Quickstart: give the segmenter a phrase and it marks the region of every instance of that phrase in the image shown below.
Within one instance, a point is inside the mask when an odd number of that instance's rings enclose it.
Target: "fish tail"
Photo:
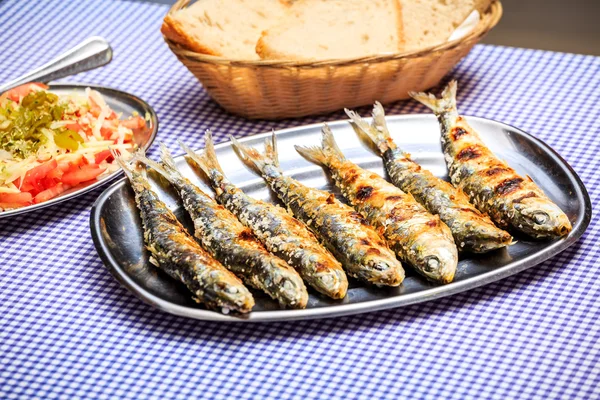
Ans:
[[[180,173],[176,166],[175,161],[167,146],[163,143],[160,143],[160,155],[164,170],[169,172],[179,177]]]
[[[390,136],[385,124],[380,128],[370,125],[356,112],[345,108],[346,113],[351,120],[351,124],[358,136],[365,140],[372,145],[376,147],[380,154],[384,153],[389,149],[395,149],[395,145]],[[381,117],[384,120],[385,115],[381,104],[377,102],[374,108],[374,116],[376,108],[379,108],[378,112]]]
[[[315,146],[295,146],[295,149],[306,159],[317,164],[327,166],[333,157],[341,161],[345,159],[345,158],[338,146],[331,130],[327,124],[324,124],[322,131],[322,143],[321,147]]]
[[[262,154],[254,148],[249,146],[243,145],[232,136],[230,137],[233,146],[235,150],[245,164],[254,171],[259,174],[263,174],[268,166],[271,166],[277,169],[279,168],[278,156],[275,133],[273,132],[271,138],[267,138],[265,141],[265,152]]]
[[[409,92],[409,95],[413,98],[431,109],[436,114],[451,111],[456,111],[456,104],[457,82],[452,79],[443,91],[441,97],[439,99],[434,95],[430,93],[418,92]]]
[[[145,158],[145,154],[144,150],[140,148],[134,153],[133,157],[127,160],[116,150],[112,148],[109,148],[111,154],[115,160],[118,164],[123,170],[128,179],[133,179],[135,173],[142,175],[145,179],[146,175],[146,168],[141,168],[137,161],[141,157]]]
[[[202,170],[210,179],[212,176],[211,172],[216,170],[223,175],[223,172],[217,159],[211,132],[212,131],[208,130],[205,133],[205,148],[203,152],[199,154],[195,152],[188,146],[181,141],[178,142],[182,148],[187,154]]]
[[[179,174],[177,170],[173,171],[170,167],[165,167],[157,162],[148,158],[144,155],[136,154],[136,160],[146,165],[154,170],[170,182],[173,182]],[[168,151],[165,145],[161,143],[160,145],[161,151],[161,155],[163,151]]]

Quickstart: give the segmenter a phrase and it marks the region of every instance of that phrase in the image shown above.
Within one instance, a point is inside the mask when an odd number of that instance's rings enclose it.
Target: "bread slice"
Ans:
[[[256,46],[256,52],[262,59],[317,60],[360,57],[380,53],[397,52],[402,49],[402,13],[399,0],[296,0],[290,8],[291,12],[279,25],[264,31]]]
[[[452,33],[468,16],[475,9],[482,13],[489,7],[493,0],[400,0],[402,4],[403,22],[405,37],[405,49],[408,51],[422,49],[444,43],[449,38]]]
[[[256,43],[262,31],[268,29],[272,26],[279,23],[286,14],[290,6],[287,0],[198,0],[190,6],[167,15],[164,20],[161,31],[165,37],[191,50],[202,53],[234,59],[258,59],[255,49]]]

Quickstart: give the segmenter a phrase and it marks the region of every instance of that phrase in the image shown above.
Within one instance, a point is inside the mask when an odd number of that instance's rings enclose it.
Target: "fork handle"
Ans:
[[[0,93],[25,83],[35,81],[44,83],[105,65],[112,60],[112,49],[110,45],[104,38],[98,36],[94,36],[85,40],[73,48],[67,51],[51,61],[33,70],[28,73],[0,86]]]

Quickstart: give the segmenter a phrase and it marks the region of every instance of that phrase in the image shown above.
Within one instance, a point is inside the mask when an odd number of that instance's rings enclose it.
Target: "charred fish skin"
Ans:
[[[276,150],[275,136],[274,133],[270,142],[267,138],[265,155],[260,154],[257,150],[243,145],[232,138],[233,145],[247,165],[264,178],[272,189],[298,219],[304,222],[329,249],[342,264],[347,274],[362,281],[377,285],[398,286],[404,280],[404,270],[394,254],[375,230],[367,223],[365,219],[352,208],[342,203],[331,193],[307,187],[290,177],[284,176],[278,165]]]
[[[120,163],[128,178],[135,195],[135,199],[142,220],[145,244],[151,255],[150,260],[152,264],[163,270],[173,278],[182,282],[194,294],[194,298],[197,302],[205,304],[208,308],[226,313],[230,310],[242,313],[249,313],[254,305],[254,300],[251,294],[238,278],[224,267],[201,247],[196,242],[180,223],[175,216],[153,191],[144,175],[131,167],[117,155],[113,154],[116,160]]]
[[[208,130],[205,136],[205,151],[201,154],[195,153],[185,145],[186,153],[203,169],[216,193],[216,200],[234,214],[246,227],[250,228],[255,235],[270,252],[281,258],[296,269],[305,282],[319,292],[334,299],[340,299],[345,297],[348,287],[348,281],[341,265],[328,250],[323,247],[305,225],[296,219],[286,210],[276,205],[251,198],[228,180],[222,171],[217,159],[211,134]]]
[[[405,192],[410,194],[432,214],[439,215],[440,219],[450,228],[458,250],[462,252],[484,253],[510,245],[512,241],[511,234],[495,226],[491,220],[470,203],[468,197],[449,183],[435,176],[415,162],[395,144],[389,133],[385,119],[383,107],[379,103],[375,103],[373,110],[373,122],[371,126],[355,112],[346,109],[347,114],[351,119],[351,123],[355,130],[360,136],[365,137],[375,145],[384,162],[385,167],[393,184]]]
[[[305,286],[297,272],[284,261],[268,252],[254,236],[251,231],[240,223],[235,216],[183,176],[177,169],[173,160],[166,147],[161,146],[162,166],[146,158],[140,158],[167,179],[177,190],[183,202],[184,207],[193,219],[195,231],[195,237],[202,246],[228,269],[241,278],[247,284],[266,293],[278,302],[282,307],[297,308],[305,308],[308,300],[308,294]]]
[[[456,102],[457,81],[451,81],[444,91],[440,100],[431,94],[419,93],[410,93],[413,98],[432,109],[437,117],[441,128],[441,140],[452,183],[466,193],[471,201],[479,210],[489,214],[499,227],[521,232],[535,239],[549,239],[567,235],[572,229],[571,223],[565,213],[553,202],[545,194],[528,176],[522,177],[504,161],[496,157],[483,142],[478,134],[457,111]]]
[[[326,124],[323,129],[322,147],[304,147],[296,146],[296,150],[308,160],[326,167],[329,171],[333,180],[350,204],[382,234],[390,246],[402,260],[412,265],[417,271],[430,280],[446,283],[453,281],[458,261],[457,249],[450,230],[438,217],[431,214],[412,197],[373,172],[365,170],[345,158],[336,143],[333,134]]]

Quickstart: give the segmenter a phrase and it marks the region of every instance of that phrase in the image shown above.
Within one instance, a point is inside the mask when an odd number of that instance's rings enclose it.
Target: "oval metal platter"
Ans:
[[[149,115],[150,119],[146,130],[142,132],[138,132],[134,137],[134,142],[140,147],[146,149],[152,144],[158,130],[158,119],[156,114],[150,105],[141,99],[135,96],[119,90],[100,86],[81,84],[64,84],[49,84],[49,90],[59,95],[77,92],[83,92],[88,87],[100,92],[111,109],[118,113],[122,113],[123,117],[131,116],[133,112],[137,112],[141,116]],[[71,189],[52,199],[45,202],[24,207],[0,212],[0,218],[12,216],[36,210],[56,204],[76,197],[92,190],[99,186],[109,182],[121,174],[121,168],[111,174],[99,180],[81,184]]]
[[[591,203],[586,190],[578,176],[561,157],[543,142],[520,130],[502,123],[475,117],[466,117],[471,125],[479,131],[488,146],[519,172],[531,176],[538,184],[568,215],[573,225],[573,230],[567,237],[552,241],[533,241],[518,236],[516,245],[484,255],[461,257],[454,283],[441,285],[428,282],[406,267],[407,277],[401,286],[394,288],[369,287],[352,280],[346,299],[335,301],[311,292],[307,308],[302,310],[280,310],[275,303],[263,294],[255,292],[256,306],[250,314],[242,317],[221,314],[204,309],[193,301],[187,289],[148,262],[148,253],[144,247],[140,218],[134,200],[133,193],[125,179],[115,183],[100,196],[91,211],[91,232],[97,251],[110,272],[131,292],[147,303],[173,314],[205,320],[224,321],[273,321],[311,319],[346,315],[403,306],[451,295],[501,279],[533,266],[557,254],[575,242],[587,228],[591,217]],[[393,137],[420,164],[438,176],[445,177],[447,173],[441,149],[438,123],[432,115],[388,116],[388,124]],[[321,124],[277,131],[281,167],[285,172],[309,186],[333,191],[339,196],[322,169],[304,160],[292,147],[296,144],[319,144]],[[227,176],[250,195],[264,200],[277,201],[261,179],[245,168],[228,142],[217,146],[217,154]],[[380,174],[385,174],[381,159],[361,144],[347,121],[329,123],[346,157],[362,166]],[[158,194],[192,233],[193,227],[174,191],[159,179],[154,179],[153,184]],[[204,182],[196,170],[182,157],[177,157],[177,164],[185,175],[211,195],[212,191]],[[267,134],[241,139],[245,143],[261,147]]]

